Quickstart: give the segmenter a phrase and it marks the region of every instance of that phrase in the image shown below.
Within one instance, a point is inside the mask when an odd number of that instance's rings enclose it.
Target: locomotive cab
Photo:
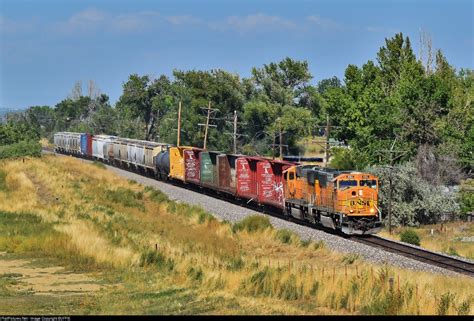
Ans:
[[[342,214],[341,230],[347,234],[374,234],[379,232],[381,228],[380,212],[378,208],[378,179],[371,174],[354,172],[352,173],[345,173],[338,176],[334,181],[334,196],[335,200],[334,207],[335,211]]]

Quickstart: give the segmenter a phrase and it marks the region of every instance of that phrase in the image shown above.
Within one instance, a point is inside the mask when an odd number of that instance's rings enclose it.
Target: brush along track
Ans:
[[[364,244],[382,249],[386,251],[394,253],[420,261],[429,264],[474,277],[474,264],[463,260],[444,255],[407,244],[406,244],[371,235],[370,236],[360,237],[351,237],[351,240]]]
[[[309,238],[317,240],[324,240],[333,250],[351,253],[359,253],[360,251],[354,251],[355,244],[349,244],[343,245],[343,242],[327,239],[331,235],[331,239],[340,237],[350,243],[355,242],[362,243],[364,248],[378,250],[383,250],[378,252],[364,250],[362,255],[371,261],[376,262],[390,262],[403,268],[418,269],[426,271],[446,273],[440,271],[450,271],[467,275],[474,277],[473,268],[473,264],[465,261],[456,260],[467,266],[467,271],[464,269],[457,269],[451,265],[440,262],[436,263],[436,259],[428,259],[418,255],[417,252],[430,252],[421,250],[416,247],[395,242],[387,241],[399,245],[385,246],[371,242],[371,239],[377,238],[383,240],[379,237],[371,237],[349,236],[342,233],[309,223],[292,217],[288,218],[272,208],[262,207],[254,203],[249,203],[241,200],[233,199],[230,195],[205,188],[182,183],[175,181],[169,181],[157,180],[151,176],[139,173],[132,168],[128,168],[120,167],[106,163],[106,165],[116,169],[117,174],[123,176],[120,171],[128,172],[132,175],[137,175],[145,180],[137,180],[144,184],[164,189],[166,194],[170,193],[171,199],[174,199],[196,205],[204,206],[207,210],[221,218],[233,222],[241,219],[252,212],[267,214],[274,218],[271,222],[280,228],[288,228],[293,230],[303,238]],[[185,190],[216,199],[226,203],[230,203],[241,208],[244,211],[238,215],[234,214],[230,217],[227,208],[211,206],[211,204],[204,204],[202,200],[197,202],[185,194],[177,196],[172,196],[178,191],[175,189]],[[295,228],[298,226],[304,226],[314,231],[318,231],[318,236],[314,236],[312,232],[310,235],[308,230]],[[59,153],[43,148],[43,153],[48,153],[66,156],[66,154]],[[444,259],[453,260],[453,258],[433,253]],[[407,262],[402,262],[401,256],[409,258]],[[414,261],[420,262],[421,266],[413,266]],[[92,160],[77,157],[87,162],[92,162]],[[151,179],[154,183],[151,185],[146,180]],[[165,186],[174,186],[174,189],[165,188]],[[403,249],[397,251],[396,246]],[[397,254],[389,257],[390,253]],[[432,269],[427,269],[427,267],[432,267]],[[292,226],[291,223],[297,223]],[[387,253],[383,256],[381,253]]]

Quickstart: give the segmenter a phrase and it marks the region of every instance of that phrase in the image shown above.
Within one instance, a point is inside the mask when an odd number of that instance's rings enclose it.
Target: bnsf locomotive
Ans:
[[[340,171],[295,163],[245,155],[225,154],[188,146],[173,146],[168,144],[104,135],[92,135],[85,133],[59,132],[54,135],[55,151],[61,153],[97,160],[119,167],[131,169],[144,174],[151,175],[160,180],[168,180],[211,190],[248,203],[253,203],[266,208],[279,211],[288,217],[295,217],[319,225],[341,231],[346,234],[375,234],[381,230],[381,213],[378,207],[378,179],[370,174],[351,171]]]

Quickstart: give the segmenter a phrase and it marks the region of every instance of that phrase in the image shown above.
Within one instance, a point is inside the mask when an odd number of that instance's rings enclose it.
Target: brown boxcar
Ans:
[[[201,149],[194,148],[190,149],[184,151],[185,173],[185,182],[189,183],[200,184],[200,165],[199,156]]]
[[[258,197],[257,190],[257,163],[263,158],[245,156],[241,156],[236,159],[236,188],[237,196],[241,198],[246,199],[257,201]]]
[[[240,156],[236,155],[230,155],[222,154],[217,156],[217,161],[218,187],[221,191],[235,195],[236,193],[236,159]]]
[[[257,163],[257,173],[258,195],[258,203],[274,206],[280,208],[284,208],[284,186],[283,171],[290,167],[293,163],[283,161],[271,160],[262,160]]]

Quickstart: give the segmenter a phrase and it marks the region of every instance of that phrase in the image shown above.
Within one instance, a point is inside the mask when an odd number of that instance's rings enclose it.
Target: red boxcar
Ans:
[[[237,196],[246,199],[257,201],[258,197],[257,190],[257,163],[263,158],[245,156],[241,156],[236,159],[236,174]]]
[[[201,151],[201,149],[192,149],[190,150],[185,150],[184,152],[185,174],[185,182],[187,182],[194,183],[199,185],[200,183],[200,168],[199,155]]]
[[[258,203],[274,206],[280,208],[284,208],[284,186],[285,182],[283,178],[283,171],[290,167],[293,164],[289,162],[274,160],[269,160],[265,159],[258,162],[257,165]]]
[[[217,166],[218,182],[218,186],[219,190],[235,195],[236,193],[236,160],[240,155],[231,155],[221,154],[217,156]]]

